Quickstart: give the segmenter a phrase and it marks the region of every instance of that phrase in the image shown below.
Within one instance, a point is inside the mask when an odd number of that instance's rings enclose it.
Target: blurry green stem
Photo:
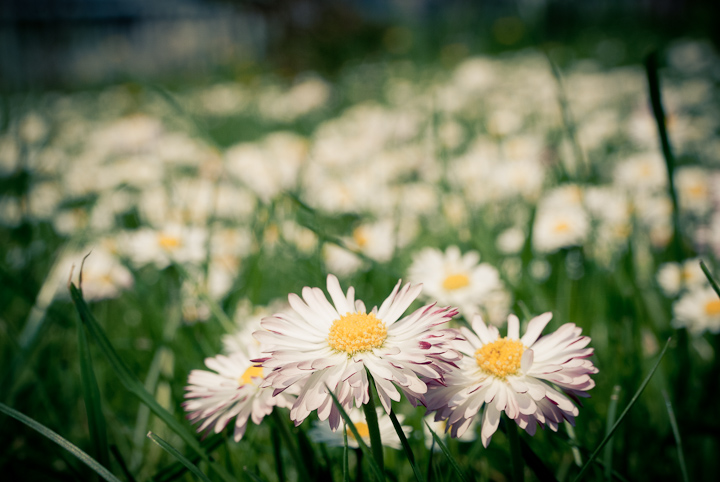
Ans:
[[[520,440],[517,428],[517,424],[512,420],[506,416],[505,417],[506,426],[510,449],[511,468],[512,478],[513,482],[521,482],[525,479],[523,474],[524,470],[522,455],[520,445]]]
[[[606,423],[606,436],[609,434],[615,422],[617,411],[617,407],[619,399],[620,389],[620,385],[615,385],[611,394]],[[612,479],[612,466],[613,444],[613,439],[610,439],[605,447],[604,456],[604,470],[605,476],[608,481]]]

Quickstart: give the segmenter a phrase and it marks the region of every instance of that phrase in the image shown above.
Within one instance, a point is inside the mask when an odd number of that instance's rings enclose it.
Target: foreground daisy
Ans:
[[[591,338],[580,335],[581,329],[569,322],[550,335],[539,336],[552,317],[551,312],[530,319],[525,335],[519,338],[519,319],[513,315],[508,316],[508,336],[500,338],[498,328],[487,326],[479,315],[474,318],[472,324],[473,331],[464,327],[460,330],[466,339],[451,342],[452,346],[465,354],[457,369],[445,375],[445,385],[432,381],[426,399],[428,410],[436,411],[435,420],[446,420],[452,437],[461,437],[485,403],[481,434],[483,445],[487,447],[493,433],[497,430],[502,411],[532,436],[539,424],[555,431],[564,418],[572,424],[579,411],[570,398],[587,397],[586,391],[594,387],[595,383],[589,376],[598,371],[588,358],[593,352],[593,348],[586,348]],[[565,394],[553,388],[550,384],[560,387]]]
[[[431,379],[440,379],[450,367],[449,363],[460,359],[459,353],[449,348],[446,342],[457,337],[457,331],[431,329],[448,321],[458,312],[450,307],[437,308],[434,304],[425,306],[402,318],[404,312],[420,293],[422,286],[407,284],[401,288],[400,280],[379,309],[375,307],[368,312],[363,302],[354,298],[354,287],[344,294],[336,277],[328,274],[327,287],[332,300],[332,305],[319,288],[304,287],[301,298],[295,294],[289,294],[289,302],[295,313],[279,314],[263,319],[261,324],[264,329],[254,333],[255,338],[264,346],[263,351],[269,355],[257,361],[273,371],[267,375],[263,386],[273,386],[277,395],[295,384],[301,384],[300,393],[291,410],[291,417],[298,426],[312,411],[317,410],[320,421],[330,419],[330,428],[336,431],[342,419],[326,387],[331,389],[348,412],[354,403],[358,407],[369,402],[369,372],[373,377],[381,403],[389,413],[391,400],[400,401],[397,385],[414,404],[423,400],[428,386],[418,375]]]
[[[260,424],[264,417],[270,414],[275,406],[290,407],[295,400],[295,396],[287,392],[274,397],[272,389],[259,386],[269,371],[251,362],[248,356],[238,351],[228,356],[222,355],[205,359],[205,365],[213,371],[199,370],[192,370],[189,376],[183,407],[188,413],[188,419],[195,423],[202,422],[196,431],[200,432],[211,429],[218,433],[222,431],[232,418],[235,418],[234,440],[239,441],[244,435],[249,417],[256,424]],[[255,356],[259,355],[258,347],[251,346],[247,349]]]
[[[324,443],[330,446],[344,446],[344,439],[341,432],[332,430],[327,423],[319,422],[310,430],[309,434],[313,441],[320,443]],[[383,445],[395,449],[401,449],[401,442],[389,416],[378,409],[378,427],[380,432],[380,436]],[[347,413],[353,424],[366,445],[371,445],[368,425],[363,411],[357,408],[353,408]],[[353,448],[359,448],[358,442],[349,426],[347,432],[348,447]],[[406,436],[409,436],[412,430],[411,426],[401,425],[402,429]],[[400,424],[404,421],[404,417],[401,413],[396,416]]]

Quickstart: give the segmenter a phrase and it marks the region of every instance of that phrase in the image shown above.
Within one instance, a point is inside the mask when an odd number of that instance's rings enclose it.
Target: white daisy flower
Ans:
[[[499,298],[496,294],[505,292],[498,270],[488,263],[480,263],[480,254],[476,251],[472,251],[462,254],[458,246],[449,246],[444,253],[438,249],[432,248],[426,248],[415,255],[408,271],[408,276],[411,282],[422,283],[425,297],[437,300],[440,303],[455,306],[467,316],[479,313],[481,309],[487,310],[490,300],[494,301]],[[506,316],[509,305],[509,296],[505,296],[508,305],[505,310],[500,310],[500,319],[490,320],[499,322]]]
[[[444,441],[444,439],[448,430],[448,425],[446,420],[434,421],[434,414],[428,414],[423,419],[423,430],[425,445],[428,450],[433,449],[433,451],[441,451],[439,445],[433,443],[434,439],[430,431],[430,429],[440,438]],[[479,419],[474,419],[469,428],[457,439],[462,442],[471,442],[475,441],[477,437],[475,429]],[[428,424],[430,428],[428,430]]]
[[[200,423],[197,432],[213,429],[215,433],[220,433],[233,417],[235,418],[234,433],[234,440],[238,441],[243,437],[249,418],[258,426],[265,416],[270,414],[275,406],[290,407],[296,399],[289,391],[273,396],[273,389],[260,386],[270,370],[252,362],[249,357],[239,351],[228,356],[220,355],[205,360],[205,365],[213,371],[193,370],[189,375],[183,407],[188,413],[187,418],[194,423]],[[255,356],[260,355],[257,347],[249,346],[247,350]]]
[[[570,399],[589,396],[585,393],[596,384],[589,376],[598,371],[587,358],[593,354],[593,348],[586,348],[591,338],[580,335],[581,329],[570,323],[563,325],[552,334],[540,337],[541,332],[553,316],[550,312],[530,319],[525,335],[519,338],[519,319],[513,315],[508,316],[508,336],[500,338],[498,328],[487,326],[479,315],[474,318],[472,324],[474,332],[464,327],[460,330],[466,339],[449,343],[465,355],[458,368],[444,375],[445,385],[434,381],[428,384],[430,389],[426,397],[428,410],[436,411],[435,420],[447,420],[448,429],[453,437],[462,436],[485,403],[481,434],[483,445],[487,447],[493,433],[497,430],[502,411],[532,436],[538,425],[550,427],[554,432],[564,418],[572,424],[579,411]],[[550,384],[560,387],[565,394],[553,388]]]
[[[330,446],[344,446],[344,439],[341,431],[332,430],[327,423],[317,422],[309,433],[312,440],[319,443],[324,443]],[[380,436],[383,445],[395,449],[401,449],[401,442],[389,416],[378,409],[378,427],[380,432]],[[364,412],[357,408],[351,408],[347,413],[352,422],[365,444],[369,446],[371,444],[368,426]],[[347,430],[348,443],[348,447],[353,448],[359,448],[358,442],[349,426]],[[406,425],[400,425],[407,437],[412,432],[412,427]],[[402,414],[397,414],[398,423],[402,424],[404,417]]]
[[[262,321],[263,330],[254,333],[255,338],[263,344],[267,356],[257,361],[274,370],[267,377],[263,386],[272,386],[277,394],[296,384],[302,384],[299,395],[291,410],[291,418],[299,425],[312,411],[317,410],[320,421],[330,418],[330,428],[336,431],[341,421],[340,412],[335,406],[326,386],[332,390],[347,411],[354,403],[358,407],[369,402],[369,385],[368,372],[372,375],[380,400],[387,412],[392,400],[400,401],[399,386],[413,404],[423,400],[428,386],[419,376],[439,380],[449,368],[449,363],[459,360],[459,354],[448,347],[446,342],[457,337],[455,330],[435,330],[431,329],[450,320],[458,312],[453,308],[427,305],[402,318],[404,312],[420,293],[421,286],[407,284],[401,288],[400,280],[379,309],[375,307],[368,312],[363,302],[356,299],[353,286],[344,294],[335,275],[327,275],[327,286],[333,305],[319,288],[304,287],[301,298],[295,294],[289,294],[289,302],[295,313],[277,314]]]
[[[713,333],[720,333],[720,298],[710,286],[700,288],[696,288],[689,291],[673,304],[673,310],[674,318],[672,323],[675,328],[686,328],[691,333],[695,335],[699,335],[706,331]]]

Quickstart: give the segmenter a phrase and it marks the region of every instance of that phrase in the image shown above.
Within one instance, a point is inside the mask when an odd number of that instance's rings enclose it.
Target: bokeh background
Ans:
[[[720,251],[720,5],[714,1],[528,0],[506,1],[75,0],[4,0],[0,5],[0,401],[42,423],[95,456],[80,377],[78,318],[65,287],[74,264],[74,282],[85,254],[83,293],[116,350],[159,403],[189,427],[181,408],[188,372],[203,367],[203,359],[234,349],[231,333],[284,306],[288,293],[324,284],[327,272],[334,272],[370,306],[382,302],[399,278],[407,278],[423,249],[477,251],[487,276],[472,299],[456,299],[500,326],[511,311],[526,322],[531,315],[553,310],[551,329],[572,321],[592,338],[599,375],[575,427],[524,437],[558,480],[571,480],[640,385],[668,338],[673,338],[663,363],[588,477],[621,480],[699,478],[719,471],[720,426],[714,416],[719,390],[720,304],[699,266],[700,258],[715,272]],[[116,373],[91,338],[91,351],[113,456],[108,465],[115,474],[133,474],[139,480],[191,480],[175,470],[174,460],[145,437],[150,429],[184,451],[183,441],[119,384]],[[0,472],[20,480],[86,480],[94,474],[47,439],[2,414],[0,421]],[[276,480],[268,425],[264,423],[237,445],[228,435],[206,439],[217,459],[242,480],[245,466],[265,480]],[[506,440],[500,432],[486,451],[480,444],[448,442],[459,464],[477,480],[506,480],[510,471]],[[650,100],[645,64],[652,53],[657,64],[673,162],[668,170]],[[422,411],[402,405],[413,446],[436,480],[449,480],[447,461],[423,451]],[[341,453],[317,444],[313,464],[340,479]],[[388,450],[388,466],[397,480],[413,480],[402,453]],[[305,441],[313,419],[292,432]],[[297,478],[285,451],[289,479]]]

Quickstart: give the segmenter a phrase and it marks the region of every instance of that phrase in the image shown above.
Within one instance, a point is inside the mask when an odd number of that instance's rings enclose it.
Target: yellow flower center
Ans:
[[[369,429],[367,423],[363,422],[353,423],[358,432],[361,438],[365,438],[369,437]],[[354,433],[350,430],[348,430],[347,433],[350,438],[356,439]]]
[[[164,249],[168,250],[172,250],[177,248],[181,246],[182,242],[178,237],[170,235],[160,234],[158,237],[158,244]]]
[[[334,321],[329,331],[328,342],[331,347],[339,351],[344,351],[351,355],[380,347],[384,342],[387,337],[387,329],[384,323],[376,318],[374,313],[367,314],[363,313],[347,313],[339,319]]]
[[[570,226],[567,222],[563,221],[561,221],[556,224],[554,228],[557,233],[562,233],[566,232],[570,230]]]
[[[368,243],[369,240],[367,234],[366,230],[362,226],[357,228],[353,232],[353,238],[357,245],[361,248],[365,247]]]
[[[720,315],[720,300],[713,300],[706,303],[705,308],[706,314],[709,316],[715,316]]]
[[[453,274],[446,277],[442,284],[444,289],[450,291],[462,288],[470,284],[470,280],[468,276],[464,274]]]
[[[505,379],[507,376],[516,374],[519,370],[521,366],[521,359],[525,348],[520,340],[513,340],[506,337],[499,339],[480,348],[475,352],[475,356],[478,366],[485,372],[498,378]]]
[[[239,385],[242,386],[253,383],[253,378],[263,378],[263,366],[252,366],[247,368],[243,374],[237,380]]]

